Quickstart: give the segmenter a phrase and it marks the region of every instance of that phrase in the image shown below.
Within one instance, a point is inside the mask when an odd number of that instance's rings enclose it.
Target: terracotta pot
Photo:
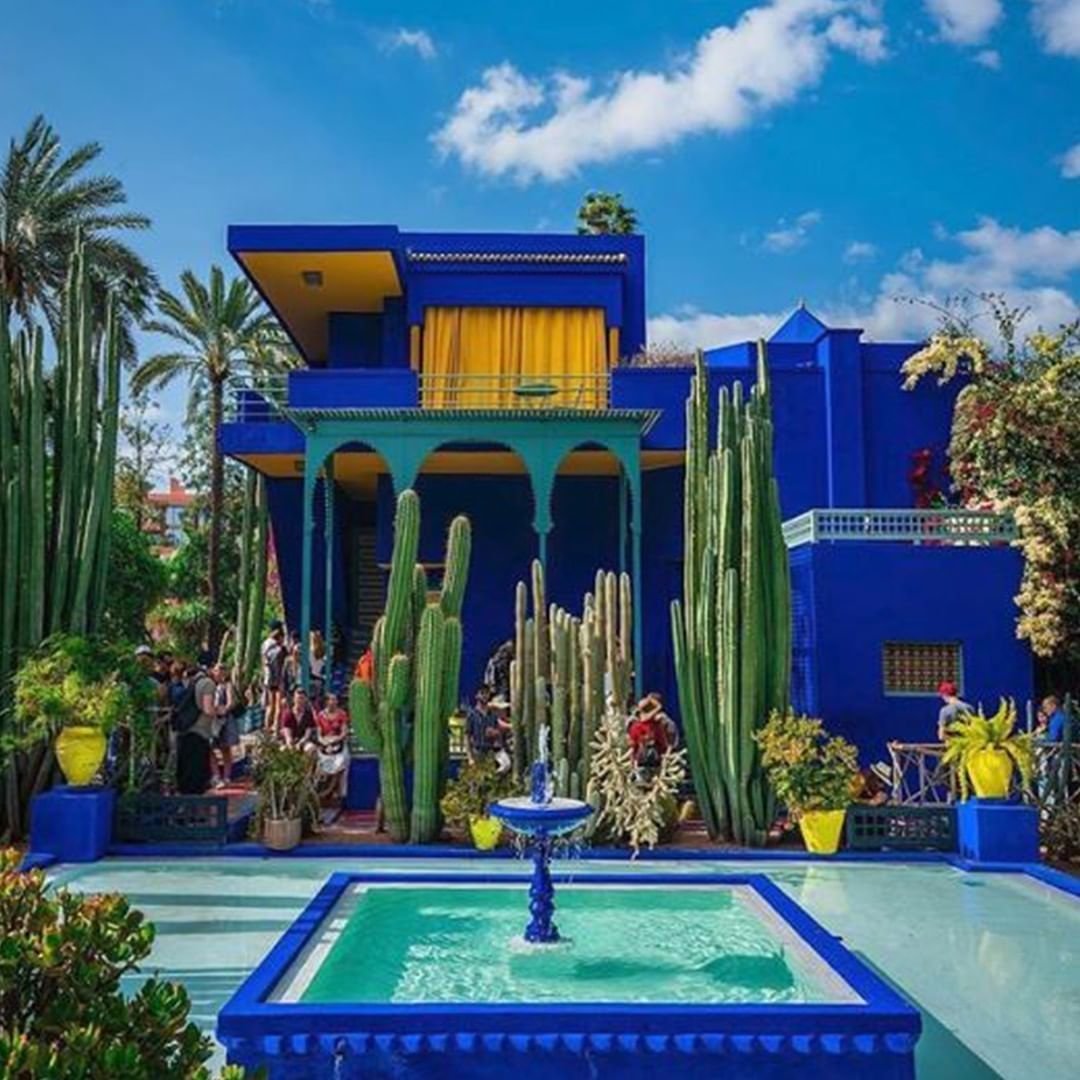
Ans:
[[[107,743],[105,736],[100,728],[93,726],[72,726],[63,728],[55,740],[54,749],[63,774],[71,786],[88,786],[97,774],[105,757]]]
[[[300,843],[302,832],[302,823],[300,818],[293,819],[267,819],[264,824],[263,842],[266,847],[277,851],[287,851],[293,849]]]
[[[470,820],[470,832],[475,846],[478,850],[485,851],[492,850],[497,846],[502,830],[502,824],[497,818],[489,817],[475,817]]]
[[[804,812],[800,819],[800,827],[807,850],[812,853],[823,854],[835,854],[838,849],[846,815],[846,808],[835,810],[817,810]]]
[[[1006,751],[994,748],[987,748],[973,752],[967,760],[967,771],[977,798],[998,799],[1006,798],[1009,793],[1014,765],[1012,759]]]

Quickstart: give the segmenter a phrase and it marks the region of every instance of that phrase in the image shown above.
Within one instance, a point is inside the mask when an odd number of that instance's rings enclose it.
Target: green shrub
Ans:
[[[521,793],[510,772],[500,773],[493,755],[484,755],[474,761],[463,764],[457,778],[450,781],[440,804],[441,810],[447,824],[454,829],[467,830],[471,819],[487,816],[490,804],[500,799]]]
[[[49,894],[41,871],[19,873],[17,852],[0,852],[0,1076],[14,1080],[115,1080],[202,1080],[210,1075],[205,1066],[213,1051],[211,1040],[188,1020],[189,1000],[184,987],[150,978],[130,997],[120,992],[121,977],[134,972],[151,951],[154,927],[120,895],[84,896],[61,889]],[[222,1075],[234,1080],[244,1073],[231,1068]]]
[[[843,809],[850,803],[858,771],[858,749],[842,737],[830,737],[821,720],[795,714],[773,711],[767,723],[753,735],[761,749],[762,763],[778,798],[795,821],[807,811]]]
[[[319,819],[319,804],[315,778],[316,756],[299,747],[288,747],[265,731],[254,748],[252,756],[252,780],[258,796],[258,807],[252,823],[253,835],[261,835],[266,820],[281,820],[300,819],[306,832],[312,830]]]
[[[45,642],[22,663],[15,675],[15,712],[20,736],[27,742],[50,739],[66,726],[98,726],[107,734],[121,724],[137,725],[153,705],[154,697],[150,681],[127,647],[108,644],[98,639],[67,635],[56,635]]]

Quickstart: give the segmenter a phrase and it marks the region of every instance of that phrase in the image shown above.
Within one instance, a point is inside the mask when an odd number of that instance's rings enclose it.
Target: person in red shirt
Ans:
[[[317,773],[319,780],[320,793],[325,796],[337,794],[343,805],[347,792],[350,758],[348,741],[349,729],[349,716],[341,706],[337,694],[329,690],[324,697],[324,707],[315,715],[316,731]]]
[[[293,747],[309,748],[315,745],[317,728],[314,713],[305,691],[298,687],[293,693],[291,703],[285,707],[279,718],[280,733],[286,746]]]
[[[645,771],[659,768],[660,760],[670,747],[671,743],[662,704],[657,695],[648,695],[639,702],[631,718],[627,731],[636,765]]]

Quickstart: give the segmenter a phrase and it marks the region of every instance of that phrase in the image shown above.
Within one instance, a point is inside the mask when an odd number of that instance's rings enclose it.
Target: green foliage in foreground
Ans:
[[[19,873],[17,852],[0,852],[0,1076],[14,1080],[119,1080],[203,1080],[210,1075],[205,1065],[213,1052],[211,1040],[188,1020],[190,1001],[183,986],[149,978],[132,996],[121,993],[121,978],[138,971],[138,964],[148,956],[154,939],[154,927],[120,895],[84,896],[62,889],[49,893],[42,872]],[[244,1071],[231,1068],[222,1073],[222,1080],[240,1080]]]

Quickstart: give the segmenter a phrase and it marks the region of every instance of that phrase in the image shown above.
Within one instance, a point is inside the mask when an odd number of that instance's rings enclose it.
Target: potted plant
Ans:
[[[841,737],[828,735],[821,720],[788,712],[774,711],[765,725],[753,736],[761,749],[762,763],[779,800],[786,806],[792,819],[799,823],[807,849],[813,853],[834,854],[838,848],[847,808],[858,771],[857,748]]]
[[[288,747],[265,734],[255,748],[253,755],[252,781],[259,800],[254,822],[255,832],[269,849],[280,851],[290,850],[298,845],[305,829],[314,827],[318,817],[319,807],[315,781],[316,760],[314,755],[299,747]]]
[[[75,787],[87,787],[97,775],[104,759],[109,735],[120,723],[134,724],[135,715],[146,713],[153,697],[148,682],[117,650],[88,639],[60,634],[48,640],[21,664],[15,676],[15,708],[21,739],[28,743],[53,739],[57,760],[68,783]]]
[[[518,793],[518,788],[509,772],[500,772],[496,762],[492,756],[486,755],[464,763],[456,779],[450,781],[440,804],[443,815],[448,825],[461,831],[468,830],[477,850],[493,850],[501,837],[502,823],[488,813],[491,803]]]
[[[982,710],[953,722],[946,730],[946,747],[941,763],[957,766],[963,799],[969,798],[969,779],[977,798],[1000,799],[1008,796],[1015,767],[1020,772],[1021,782],[1026,791],[1030,788],[1033,755],[1031,734],[1014,732],[1016,717],[1015,703],[1010,699],[1001,699],[997,712],[986,718]]]

